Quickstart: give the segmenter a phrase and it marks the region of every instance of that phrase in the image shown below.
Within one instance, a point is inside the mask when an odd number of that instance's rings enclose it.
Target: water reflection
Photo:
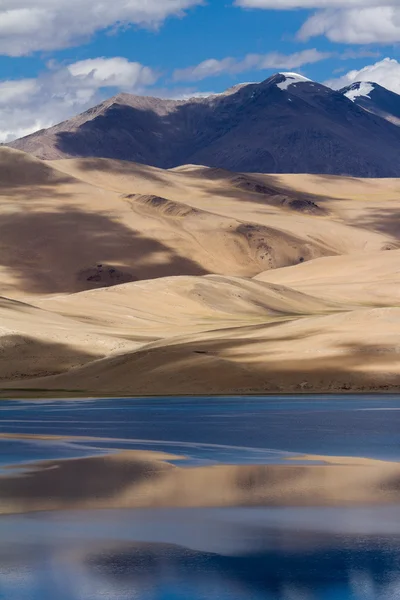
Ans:
[[[12,404],[2,407],[0,438],[0,600],[400,600],[400,469],[399,458],[399,400],[342,400],[301,398],[274,400],[238,399],[215,400],[133,401],[112,400],[82,403]],[[358,454],[372,459],[304,456],[304,452]]]
[[[0,514],[35,511],[40,510],[158,507],[253,506],[325,506],[400,503],[400,464],[369,459],[317,457],[308,464],[306,457],[301,465],[296,461],[286,461],[286,464],[244,465],[184,466],[184,461],[174,462],[174,456],[144,451],[124,451],[119,453],[77,459],[44,461],[28,465],[28,471],[0,475]]]
[[[127,549],[90,557],[86,564],[91,576],[94,571],[109,588],[129,583],[135,592],[130,597],[151,598],[218,598],[247,599],[254,598],[292,600],[327,598],[356,599],[380,598],[387,600],[400,594],[400,555],[398,545],[394,540],[379,539],[377,544],[366,539],[351,540],[338,540],[336,546],[322,551],[313,548],[300,554],[294,551],[280,552],[267,552],[242,556],[225,556],[194,552],[172,547],[151,547]]]
[[[12,543],[6,548],[0,541],[0,599],[6,600],[97,600],[104,598],[111,600],[364,600],[394,600],[400,598],[400,538],[392,536],[335,535],[301,532],[287,537],[280,544],[278,531],[274,531],[276,547],[238,553],[225,554],[189,549],[181,546],[162,543],[142,543],[90,540],[78,543],[67,538],[61,543],[48,537],[36,545]],[[252,529],[243,530],[251,547]],[[268,540],[268,530],[264,530],[264,538]]]

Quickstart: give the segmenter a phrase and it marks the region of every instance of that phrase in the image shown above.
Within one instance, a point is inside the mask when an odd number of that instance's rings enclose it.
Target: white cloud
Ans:
[[[146,93],[146,89],[157,81],[157,74],[150,68],[120,57],[98,58],[79,62],[65,66],[51,64],[48,70],[35,79],[25,79],[12,81],[0,81],[0,142],[8,141],[28,134],[39,129],[46,128],[81,112],[98,103],[115,91],[122,91],[141,94]]]
[[[400,8],[393,6],[377,6],[363,9],[352,8],[344,10],[338,10],[330,9],[317,12],[306,21],[299,32],[300,39],[307,40],[314,36],[324,35],[333,42],[364,44],[374,43],[381,44],[386,44],[400,41]]]
[[[85,83],[92,82],[95,87],[117,87],[121,88],[142,85],[151,85],[156,82],[157,76],[153,70],[138,63],[134,62],[129,62],[126,58],[118,57],[113,58],[97,58],[80,61],[68,66],[67,69],[72,76],[82,80]]]
[[[362,48],[349,48],[338,55],[338,57],[343,61],[347,60],[363,58],[377,58],[382,56],[382,52],[374,50],[370,50]]]
[[[6,106],[11,102],[16,102],[20,104],[29,102],[30,96],[36,92],[38,88],[37,80],[33,79],[26,79],[22,80],[0,81],[0,107]]]
[[[38,50],[53,50],[76,44],[88,38],[97,31],[114,27],[134,25],[149,27],[158,27],[168,16],[182,16],[185,10],[193,6],[202,4],[202,0],[13,0],[0,0],[0,54],[15,56],[22,56]]]
[[[400,94],[400,63],[394,59],[386,58],[376,63],[365,67],[360,70],[353,70],[344,75],[339,78],[329,80],[324,84],[335,89],[340,89],[353,83],[361,81],[377,83],[390,90]]]
[[[236,63],[235,59],[229,57],[220,60],[214,59],[208,59],[197,65],[182,69],[176,69],[173,74],[174,81],[196,81],[219,75],[225,72],[232,72],[232,69],[235,67]]]
[[[174,81],[198,81],[210,77],[217,76],[223,73],[236,74],[251,70],[282,69],[295,69],[307,64],[312,64],[330,57],[330,53],[320,52],[314,48],[288,55],[275,52],[263,55],[259,54],[249,54],[240,60],[230,57],[219,60],[215,59],[209,59],[197,65],[183,69],[174,70],[173,77]]]
[[[268,9],[283,10],[302,8],[308,9],[317,8],[339,8],[360,7],[384,5],[398,4],[398,0],[313,0],[236,0],[235,4],[244,8]]]
[[[322,35],[334,42],[360,44],[368,44],[372,43],[383,44],[400,42],[400,0],[236,0],[235,4],[244,8],[286,10],[302,8],[303,9],[319,9],[304,24],[301,28],[299,34],[300,39],[307,40],[313,37]]]

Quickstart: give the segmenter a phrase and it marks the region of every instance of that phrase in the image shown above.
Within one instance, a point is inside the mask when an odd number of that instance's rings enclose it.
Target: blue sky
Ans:
[[[219,92],[239,82],[263,80],[278,71],[296,71],[335,87],[360,79],[372,79],[400,93],[400,66],[399,62],[400,20],[399,0],[257,0],[187,0],[0,0],[0,141],[6,141],[60,121],[87,108],[120,91],[180,98],[198,93]]]

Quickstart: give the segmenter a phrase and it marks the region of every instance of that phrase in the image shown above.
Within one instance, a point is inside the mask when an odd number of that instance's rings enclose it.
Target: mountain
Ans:
[[[48,160],[75,157],[97,157],[127,160],[163,168],[170,168],[189,163],[246,172],[340,174],[362,177],[400,177],[400,130],[379,116],[372,114],[348,99],[345,95],[293,73],[276,74],[261,83],[236,86],[224,93],[185,100],[170,100],[121,94],[110,99],[82,114],[47,130],[43,130],[11,143],[10,146]]]
[[[359,106],[370,112],[383,118],[396,125],[400,125],[400,95],[397,94],[373,82],[357,82],[340,90],[345,96]]]

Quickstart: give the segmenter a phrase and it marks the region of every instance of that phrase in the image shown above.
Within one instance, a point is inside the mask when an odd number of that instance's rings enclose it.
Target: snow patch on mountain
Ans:
[[[290,72],[279,73],[286,78],[282,82],[275,84],[282,90],[287,90],[290,85],[305,82],[310,82],[311,80],[299,74]]]
[[[374,90],[374,84],[367,82],[356,82],[350,86],[348,90],[344,95],[349,99],[354,102],[357,97],[363,96],[371,99],[369,94]]]

